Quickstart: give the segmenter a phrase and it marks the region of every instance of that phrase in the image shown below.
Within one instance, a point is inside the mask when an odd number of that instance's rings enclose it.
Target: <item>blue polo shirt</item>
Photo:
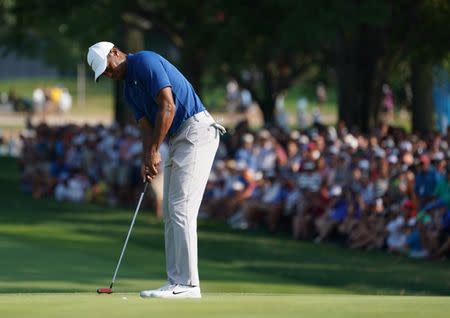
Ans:
[[[205,108],[192,86],[177,68],[157,53],[150,51],[141,51],[134,54],[128,54],[127,59],[127,72],[125,82],[124,94],[127,102],[131,108],[137,121],[145,116],[150,122],[154,126],[156,122],[156,116],[159,111],[159,107],[156,102],[156,98],[162,88],[171,87],[176,110],[172,124],[168,132],[169,135],[173,135],[185,120],[196,114],[205,110]]]

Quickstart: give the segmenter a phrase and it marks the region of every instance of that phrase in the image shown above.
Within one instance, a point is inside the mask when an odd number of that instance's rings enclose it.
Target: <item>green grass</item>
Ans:
[[[125,294],[103,295],[78,294],[0,295],[0,316],[5,317],[30,317],[30,306],[34,311],[32,317],[40,317],[44,318],[53,317],[108,317],[112,318],[135,317],[232,317],[307,317],[311,318],[320,317],[340,317],[344,318],[361,317],[429,318],[449,317],[450,303],[446,297],[422,297],[335,295],[274,295],[220,294],[209,293],[201,300],[190,301],[186,300],[179,301],[161,300],[142,300],[136,295]]]
[[[387,255],[383,252],[352,251],[330,244],[319,245],[291,240],[288,235],[271,236],[264,233],[234,232],[219,222],[205,221],[199,223],[199,261],[204,297],[202,301],[170,302],[138,299],[137,294],[139,290],[155,287],[163,283],[165,279],[162,223],[145,210],[140,214],[114,288],[119,294],[98,296],[94,292],[97,287],[108,287],[134,208],[110,209],[94,205],[60,203],[50,199],[34,200],[19,191],[16,163],[12,160],[2,158],[0,162],[0,192],[2,196],[0,215],[0,317],[61,317],[77,317],[84,316],[137,317],[143,314],[163,314],[169,317],[182,309],[187,317],[289,316],[326,317],[391,317],[395,312],[395,317],[439,317],[447,314],[450,307],[450,295],[450,263],[446,261],[432,262],[412,260],[404,257]],[[393,295],[416,295],[398,297]]]

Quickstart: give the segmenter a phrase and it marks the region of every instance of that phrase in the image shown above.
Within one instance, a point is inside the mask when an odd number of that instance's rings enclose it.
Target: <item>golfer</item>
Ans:
[[[167,284],[156,290],[145,290],[140,293],[141,297],[176,298],[201,298],[197,259],[197,217],[202,198],[219,142],[219,136],[226,131],[221,125],[217,124],[207,111],[191,85],[178,69],[157,53],[149,51],[141,51],[134,54],[125,54],[109,42],[98,42],[88,49],[87,60],[95,74],[95,82],[103,75],[112,79],[125,81],[124,97],[132,110],[141,130],[143,149],[142,176],[146,182],[150,182],[158,174],[161,158],[159,149],[165,138],[168,138],[169,152],[164,168],[163,206],[165,229],[165,245]]]

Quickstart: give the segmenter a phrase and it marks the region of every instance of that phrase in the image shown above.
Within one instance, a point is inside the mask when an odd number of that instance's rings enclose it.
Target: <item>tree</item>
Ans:
[[[242,87],[249,89],[253,97],[260,106],[267,124],[274,124],[274,114],[275,100],[279,94],[290,87],[292,83],[310,71],[314,64],[322,60],[323,54],[318,48],[327,47],[327,36],[321,37],[321,28],[315,28],[316,24],[311,29],[311,24],[317,17],[310,14],[312,9],[318,9],[319,5],[310,1],[278,1],[260,0],[256,7],[253,1],[229,1],[221,13],[223,22],[216,35],[214,44],[209,52],[208,64],[213,68],[237,80]]]
[[[206,72],[234,77],[244,87],[248,88],[261,107],[266,123],[273,124],[276,96],[318,67],[335,64],[337,70],[340,119],[365,131],[369,131],[377,125],[381,94],[381,86],[397,64],[405,61],[420,66],[411,68],[416,74],[415,96],[421,107],[431,112],[432,108],[428,98],[419,98],[421,91],[428,90],[424,76],[429,73],[425,68],[445,57],[450,50],[450,29],[446,26],[450,18],[450,4],[445,0],[421,0],[412,2],[408,0],[346,0],[287,0],[281,1],[261,0],[256,3],[249,0],[211,1],[160,0],[96,1],[78,0],[76,5],[69,1],[35,0],[0,0],[0,40],[5,46],[22,54],[40,56],[47,61],[64,69],[73,68],[80,61],[84,61],[87,46],[100,39],[111,39],[127,52],[162,44],[175,50],[179,56],[178,65],[201,94],[201,80]],[[123,122],[127,117],[119,83],[116,87],[116,119]],[[417,120],[428,120],[422,123],[415,122],[415,127],[422,130],[430,126],[429,117],[418,115]],[[144,45],[155,34],[159,35],[157,44],[152,40],[149,46]],[[96,21],[91,26],[87,21]]]
[[[450,4],[446,1],[436,1],[432,0],[414,1],[399,0],[397,1],[381,1],[370,4],[371,1],[356,1],[346,2],[362,19],[354,20],[352,27],[348,31],[340,30],[336,48],[337,54],[337,67],[339,91],[339,117],[349,124],[359,127],[364,131],[369,131],[377,125],[381,95],[381,86],[397,64],[403,61],[411,62],[413,96],[413,128],[420,131],[433,130],[433,107],[431,97],[431,65],[441,60],[450,49],[447,39],[450,35],[450,29],[445,25],[450,17]],[[365,11],[367,15],[360,13]]]
[[[10,50],[14,50],[23,55],[38,56],[50,63],[64,70],[74,70],[76,64],[85,60],[86,48],[92,43],[101,39],[110,39],[126,52],[133,52],[144,48],[144,44],[150,33],[162,34],[164,40],[181,53],[181,68],[196,88],[201,91],[201,80],[204,70],[204,58],[210,44],[209,38],[214,36],[215,15],[216,5],[219,1],[204,1],[158,0],[152,1],[136,0],[122,1],[106,0],[92,1],[80,0],[74,5],[72,1],[34,0],[22,1],[11,0],[0,2],[0,20],[5,26],[0,32],[0,40]],[[123,100],[123,85],[115,82],[114,86],[115,98],[115,120],[122,123],[132,120]],[[93,20],[93,24],[85,23]]]
[[[20,55],[38,57],[53,65],[57,66],[61,69],[67,71],[73,71],[80,60],[85,60],[87,46],[99,38],[113,38],[115,30],[111,26],[115,26],[115,20],[121,10],[120,2],[110,1],[96,1],[78,0],[76,6],[70,1],[34,0],[2,0],[0,4],[0,22],[3,26],[0,30],[0,37],[2,45],[6,52],[13,50]]]

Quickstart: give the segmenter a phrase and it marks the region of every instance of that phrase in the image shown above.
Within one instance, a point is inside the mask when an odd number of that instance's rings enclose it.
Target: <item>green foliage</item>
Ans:
[[[353,69],[360,70],[369,64],[374,66],[374,70],[359,76],[374,84],[392,75],[397,65],[415,60],[439,63],[450,53],[450,27],[450,3],[446,0],[394,1],[382,0],[345,1],[333,0],[290,0],[278,1],[268,0],[252,1],[248,0],[212,1],[190,0],[133,0],[125,1],[103,0],[56,1],[52,0],[0,0],[0,40],[4,48],[16,51],[20,54],[40,57],[62,69],[73,72],[76,64],[85,60],[86,48],[95,41],[109,39],[127,48],[126,34],[130,30],[141,32],[149,49],[156,48],[177,53],[179,66],[198,90],[206,73],[218,78],[234,77],[251,90],[256,100],[261,104],[264,113],[270,122],[276,95],[290,87],[300,79],[311,78],[311,69],[334,67],[339,63],[337,51],[342,48],[346,53],[343,72],[349,74]],[[373,93],[364,92],[359,96],[350,96],[352,100],[362,100],[362,104],[375,103],[368,100]],[[250,72],[250,80],[243,80],[241,75],[244,70]],[[351,86],[357,87],[362,80],[356,76]],[[369,117],[376,115],[376,107],[370,106]],[[351,107],[342,111],[355,112]]]
[[[117,28],[117,18],[122,10],[121,1],[114,1],[102,0],[98,1],[78,0],[75,5],[73,1],[35,0],[9,0],[0,2],[0,12],[4,13],[0,17],[0,22],[2,26],[0,30],[0,37],[3,47],[7,50],[15,50],[19,55],[28,56],[38,56],[50,64],[55,65],[63,70],[74,71],[75,65],[85,60],[86,49],[92,42],[105,38],[112,38]]]

